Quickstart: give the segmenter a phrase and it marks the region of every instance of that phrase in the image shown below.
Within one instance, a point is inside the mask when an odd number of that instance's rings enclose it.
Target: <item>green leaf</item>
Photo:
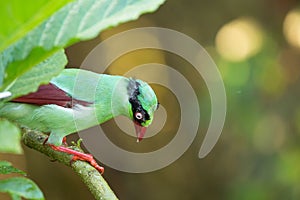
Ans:
[[[11,163],[6,161],[0,161],[0,174],[5,174],[18,173],[24,175],[26,175],[26,173],[21,170],[17,169],[18,168],[13,167]]]
[[[14,95],[10,98],[16,98],[14,97],[20,96],[36,91],[39,86],[39,85],[47,83],[51,80],[51,78],[59,74],[64,68],[67,62],[67,59],[63,49],[52,55],[52,56],[36,66],[29,71],[24,74],[16,80],[9,90]]]
[[[10,195],[12,199],[13,200],[22,200],[21,196],[14,194],[10,194]]]
[[[71,0],[59,0],[61,1],[53,0],[33,0],[28,3],[27,1],[19,0],[11,0],[9,1],[0,1],[0,17],[1,21],[0,32],[0,51],[6,48],[14,42],[21,38],[35,27],[40,24],[56,11]]]
[[[3,179],[5,180],[0,180],[0,192],[5,192],[10,194],[14,196],[20,196],[27,199],[41,200],[44,199],[43,193],[41,191],[38,187],[32,180],[22,177],[12,177],[14,178]]]
[[[20,142],[21,138],[21,133],[19,128],[17,127],[12,123],[4,119],[1,119],[0,117],[0,152],[7,153],[13,153],[20,154],[23,152],[22,149]]]
[[[137,19],[142,13],[149,12],[156,10],[160,4],[164,3],[164,0],[154,0],[150,1],[146,0],[130,0],[132,1],[124,0],[114,1],[113,3],[109,0],[104,0],[100,1],[96,0],[80,0],[68,4],[53,15],[46,21],[32,31],[19,41],[2,52],[0,56],[0,72],[4,72],[0,76],[0,85],[2,85],[1,91],[5,91],[11,84],[16,79],[35,65],[39,63],[52,54],[56,52],[57,49],[66,47],[78,41],[90,39],[98,35],[100,31],[127,21]],[[22,61],[30,57],[29,61],[24,62]]]

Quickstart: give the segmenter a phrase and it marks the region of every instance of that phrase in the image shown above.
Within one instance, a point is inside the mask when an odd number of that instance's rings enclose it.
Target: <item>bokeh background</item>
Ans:
[[[215,61],[222,75],[226,89],[227,99],[227,117],[221,137],[212,152],[202,160],[197,156],[210,120],[210,103],[209,94],[201,76],[196,74],[191,65],[181,58],[171,53],[155,50],[141,50],[129,53],[116,60],[106,72],[112,74],[123,74],[138,65],[153,62],[165,64],[175,68],[187,78],[197,93],[201,110],[201,121],[197,136],[190,148],[177,161],[158,171],[142,174],[129,174],[106,167],[104,176],[120,199],[142,199],[146,200],[161,199],[228,199],[232,200],[251,199],[300,199],[300,106],[299,102],[300,66],[300,2],[296,0],[254,0],[250,1],[228,0],[202,1],[182,0],[169,0],[155,13],[142,15],[138,20],[107,30],[93,40],[79,43],[66,50],[69,61],[68,67],[78,67],[89,52],[100,42],[114,34],[136,27],[153,26],[169,28],[184,33],[199,42]],[[94,199],[76,175],[69,168],[53,162],[43,155],[25,147],[25,156],[16,156],[6,155],[15,164],[28,172],[28,176],[34,180],[42,189],[47,199],[63,200],[76,199]],[[145,152],[155,150],[164,146],[175,136],[180,120],[180,108],[175,96],[164,87],[153,85],[161,103],[166,110],[168,116],[165,126],[158,134],[137,145],[133,138],[122,133],[113,120],[101,125],[112,141],[128,151]],[[157,72],[158,76],[168,79],[168,75]],[[68,137],[69,141],[78,139],[76,135]]]

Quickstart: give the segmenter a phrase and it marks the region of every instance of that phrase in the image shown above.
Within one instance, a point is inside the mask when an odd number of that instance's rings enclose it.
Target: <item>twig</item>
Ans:
[[[86,162],[82,161],[75,161],[71,163],[72,155],[71,155],[53,150],[50,146],[42,144],[48,136],[40,132],[23,129],[23,133],[22,140],[25,145],[38,151],[59,162],[71,167],[82,180],[97,200],[116,200],[117,198],[105,180],[96,169],[94,169],[91,165]],[[71,147],[75,148],[80,151],[75,145]]]

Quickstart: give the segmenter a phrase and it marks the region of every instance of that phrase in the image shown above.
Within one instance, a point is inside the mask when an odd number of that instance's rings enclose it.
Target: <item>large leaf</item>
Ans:
[[[47,20],[19,41],[2,52],[0,56],[0,72],[4,72],[0,76],[0,85],[2,85],[0,91],[7,90],[7,87],[17,78],[52,54],[56,52],[57,49],[68,46],[80,40],[85,40],[93,38],[101,31],[109,27],[117,25],[117,24],[138,18],[142,13],[154,11],[165,0],[154,0],[150,1],[146,0],[117,0],[113,1],[109,0],[104,0],[100,1],[96,0],[79,0],[68,4],[57,12]],[[25,59],[30,61],[23,62]]]
[[[24,175],[26,175],[26,173],[21,170],[17,169],[18,168],[13,167],[11,163],[6,161],[1,161],[0,159],[0,174],[5,174],[18,173]]]
[[[3,179],[5,180],[0,180],[0,192],[5,192],[11,194],[14,198],[15,199],[19,199],[16,197],[23,197],[27,199],[41,200],[44,199],[43,193],[41,191],[36,184],[32,181],[26,178],[22,177],[12,177],[14,178]]]
[[[15,97],[24,95],[34,91],[36,91],[39,86],[39,85],[47,83],[51,80],[51,78],[59,74],[64,68],[67,63],[67,59],[64,53],[64,50],[61,49],[61,50],[54,54],[49,58],[37,65],[29,71],[24,74],[17,79],[16,80],[11,86],[9,90],[12,94],[11,98],[15,98]]]
[[[0,117],[0,152],[7,153],[22,153],[22,148],[20,144],[21,134],[19,128],[17,127],[12,123],[4,119],[1,119]]]
[[[71,0],[59,0],[61,1],[53,0],[31,0],[30,3],[26,1],[20,0],[10,0],[8,1],[0,1],[0,17],[1,21],[0,32],[0,51],[6,48],[11,44],[24,36],[35,27],[40,24],[56,11]]]

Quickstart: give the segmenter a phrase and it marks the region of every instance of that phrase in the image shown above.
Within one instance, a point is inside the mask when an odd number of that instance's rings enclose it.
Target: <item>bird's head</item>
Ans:
[[[133,120],[136,132],[138,142],[142,140],[145,134],[146,130],[147,127],[152,123],[154,115],[154,111],[158,109],[158,103],[157,98],[154,92],[150,86],[146,83],[140,80],[130,78],[129,81],[128,87],[127,89],[129,97],[129,114],[131,119]]]

